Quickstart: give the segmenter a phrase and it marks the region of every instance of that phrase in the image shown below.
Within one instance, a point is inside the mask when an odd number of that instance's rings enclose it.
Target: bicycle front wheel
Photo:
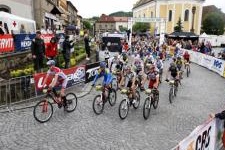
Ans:
[[[34,106],[33,115],[35,119],[36,120],[41,123],[43,123],[49,121],[53,114],[53,107],[51,103],[46,99],[42,100],[39,102]]]
[[[151,108],[151,101],[149,97],[147,97],[144,103],[143,110],[143,116],[146,121],[149,117]]]
[[[66,96],[66,101],[67,105],[66,110],[68,112],[72,112],[76,109],[77,105],[77,98],[75,94],[73,93],[68,93]]]
[[[109,104],[112,106],[114,106],[116,103],[117,97],[116,90],[112,88],[110,91],[108,99],[109,100]]]
[[[122,120],[126,118],[128,114],[129,110],[129,105],[126,100],[127,99],[123,99],[120,104],[119,107],[119,116]]]
[[[173,88],[171,86],[169,93],[169,102],[172,103],[173,95]]]
[[[189,77],[189,67],[187,65],[186,69],[187,77]]]
[[[101,95],[97,95],[94,99],[93,102],[93,106],[92,104],[94,113],[98,115],[102,113],[104,108],[103,99],[102,101]]]
[[[154,98],[153,107],[155,109],[159,108],[158,107],[159,99],[159,94],[155,94]]]
[[[139,107],[140,103],[140,94],[137,90],[136,93],[136,98],[134,99],[135,101],[133,104],[134,109],[137,109]]]

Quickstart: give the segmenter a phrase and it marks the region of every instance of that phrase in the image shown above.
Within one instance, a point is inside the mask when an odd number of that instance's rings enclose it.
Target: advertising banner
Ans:
[[[88,83],[94,80],[95,77],[98,72],[99,66],[99,62],[95,62],[97,63],[87,64],[86,67],[86,77],[85,82]]]
[[[14,44],[12,35],[8,34],[3,34],[5,35],[0,35],[0,53],[13,52],[15,48],[14,49]]]
[[[67,88],[72,86],[81,82],[84,82],[85,80],[85,66],[80,66],[76,67],[73,67],[68,69],[64,69],[63,71],[67,76],[68,81],[67,86]],[[35,85],[37,93],[41,94],[41,88],[43,84],[44,78],[45,78],[47,74],[45,73],[38,73],[40,74],[35,74],[34,77]],[[54,77],[50,76],[47,81],[46,85],[48,85],[52,82],[52,78]]]
[[[202,55],[203,55],[200,63],[197,63],[200,65],[209,69],[211,69],[211,68],[213,64],[213,57],[207,55],[201,54]],[[200,58],[200,53],[199,56]]]
[[[214,58],[216,57],[211,57],[213,61],[213,63],[210,69],[215,72],[216,72],[222,76],[223,76],[224,70],[224,61],[220,59]]]
[[[187,137],[182,141],[179,144],[179,150],[204,150],[215,150],[216,134],[216,120],[214,119],[198,127]]]
[[[15,41],[14,39],[15,44],[15,48],[16,52],[22,51],[30,49],[32,44],[32,40],[35,38],[35,34],[16,34],[15,37]]]

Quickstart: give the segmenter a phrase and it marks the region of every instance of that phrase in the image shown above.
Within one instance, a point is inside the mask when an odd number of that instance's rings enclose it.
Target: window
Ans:
[[[169,10],[169,21],[172,21],[172,10]]]
[[[153,16],[153,12],[151,12],[151,19]]]
[[[189,10],[185,10],[185,12],[184,21],[188,21],[189,19]]]

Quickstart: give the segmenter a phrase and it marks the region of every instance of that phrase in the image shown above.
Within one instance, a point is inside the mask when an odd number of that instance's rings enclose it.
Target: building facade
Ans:
[[[74,5],[69,1],[67,1],[68,13],[69,11],[68,20],[69,24],[76,25],[77,25],[77,16],[78,14],[77,13],[78,11]]]
[[[34,19],[33,2],[35,0],[1,0],[0,3],[0,11],[4,11],[15,15],[29,19]]]
[[[95,33],[100,33],[109,32],[120,31],[122,29],[127,29],[128,27],[128,17],[116,17],[108,16],[104,14],[102,14],[98,21],[95,24]]]
[[[140,0],[134,5],[133,10],[133,17],[138,18],[142,17],[143,18],[164,18],[166,22],[165,23],[165,33],[169,34],[173,32],[174,32],[174,28],[177,24],[177,23],[180,17],[181,19],[184,33],[185,32],[193,32],[199,35],[200,34],[202,17],[202,12],[203,4],[205,0],[182,0],[184,1],[178,0]],[[152,34],[156,29],[158,34],[160,30],[160,23],[151,23],[151,30]]]

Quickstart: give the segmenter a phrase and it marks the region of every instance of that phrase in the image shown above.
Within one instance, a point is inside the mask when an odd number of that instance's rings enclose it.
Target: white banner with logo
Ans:
[[[223,60],[212,57],[213,61],[213,63],[211,67],[211,70],[215,72],[216,72],[222,76],[223,76],[224,68],[224,64],[225,64]]]
[[[199,126],[187,137],[182,141],[179,144],[179,148],[176,149],[183,150],[215,150],[216,134],[216,120],[214,119],[204,124]]]

